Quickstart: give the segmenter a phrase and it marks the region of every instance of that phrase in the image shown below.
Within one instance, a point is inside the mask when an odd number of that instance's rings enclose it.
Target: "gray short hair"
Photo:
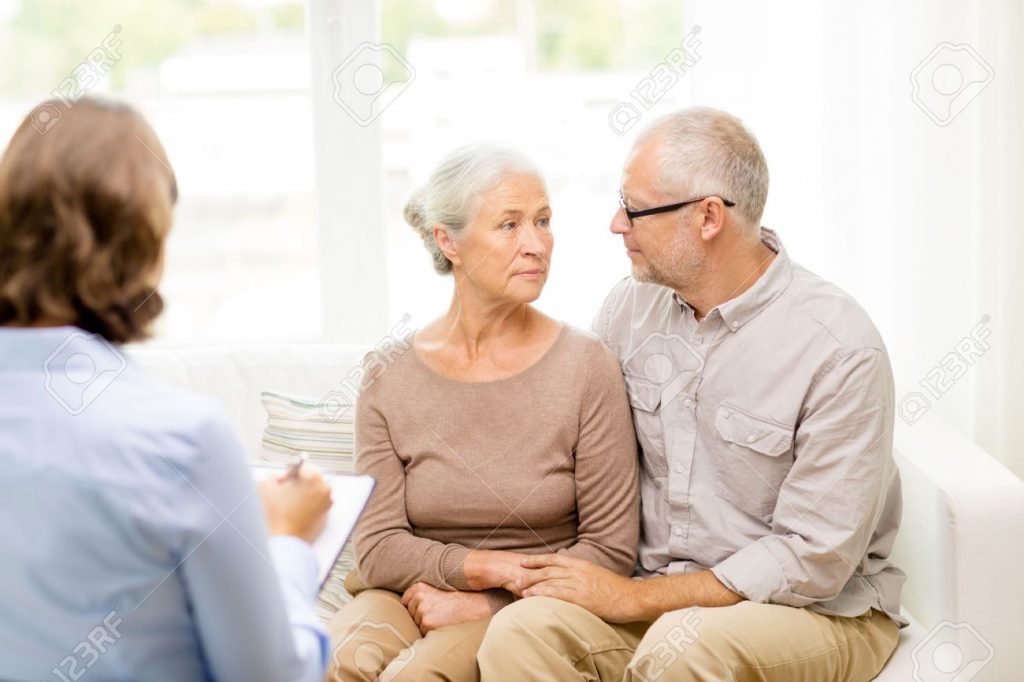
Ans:
[[[445,157],[434,170],[425,185],[415,191],[406,204],[404,212],[405,221],[417,231],[431,255],[435,270],[441,275],[452,272],[452,264],[442,252],[433,235],[433,226],[439,223],[444,225],[453,239],[457,239],[462,231],[474,216],[479,206],[478,197],[500,183],[507,174],[520,173],[536,176],[544,185],[543,178],[534,165],[521,153],[488,143],[475,143],[458,148]]]
[[[736,209],[749,228],[755,229],[759,227],[767,197],[769,181],[768,169],[764,156],[756,138],[738,119],[727,112],[707,107],[693,107],[666,115],[652,122],[637,138],[634,149],[654,137],[660,137],[661,192],[691,192],[693,196],[716,195],[736,202]]]

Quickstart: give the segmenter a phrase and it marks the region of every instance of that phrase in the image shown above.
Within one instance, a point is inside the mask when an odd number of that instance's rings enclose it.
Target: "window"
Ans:
[[[110,94],[139,106],[157,130],[178,176],[180,192],[174,229],[168,241],[167,268],[162,288],[168,306],[156,329],[161,339],[316,338],[320,331],[309,54],[302,2],[219,2],[215,0],[159,0],[147,2],[33,0],[0,4],[0,53],[6,65],[0,76],[0,124],[10,133],[39,100],[61,93],[73,99],[85,94]],[[97,49],[106,59],[90,61]]]

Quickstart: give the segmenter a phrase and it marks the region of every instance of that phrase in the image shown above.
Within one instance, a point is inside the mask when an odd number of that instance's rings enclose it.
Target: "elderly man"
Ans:
[[[791,261],[775,232],[759,227],[768,188],[768,169],[757,140],[735,117],[717,110],[694,107],[655,121],[637,140],[623,171],[620,205],[610,229],[623,238],[634,272],[609,293],[594,329],[621,360],[642,452],[642,531],[637,576],[631,580],[584,561],[550,554],[523,561],[532,570],[513,587],[528,597],[505,608],[492,621],[478,656],[483,680],[869,680],[879,672],[895,648],[902,619],[898,602],[904,576],[888,559],[898,529],[901,504],[900,480],[892,457],[894,393],[890,362],[879,334],[862,308],[843,291]]]

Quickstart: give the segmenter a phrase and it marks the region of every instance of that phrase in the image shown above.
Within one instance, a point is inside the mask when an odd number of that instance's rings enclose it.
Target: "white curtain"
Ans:
[[[909,419],[945,419],[1024,478],[1024,276],[1020,275],[1024,257],[1024,133],[1024,4],[1012,2],[788,2],[691,0],[686,16],[701,29],[700,59],[690,72],[694,102],[726,109],[741,117],[759,136],[771,169],[771,186],[764,224],[777,229],[794,259],[843,287],[862,303],[880,328],[893,360],[900,398],[915,390],[928,402],[926,411],[908,404]]]

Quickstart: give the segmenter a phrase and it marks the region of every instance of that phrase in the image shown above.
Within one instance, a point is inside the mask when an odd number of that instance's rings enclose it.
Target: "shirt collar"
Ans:
[[[793,277],[792,264],[784,247],[776,232],[768,228],[761,227],[761,242],[777,254],[770,266],[757,280],[752,286],[740,295],[725,302],[708,312],[708,317],[717,311],[730,331],[736,331],[773,301],[787,288]],[[673,292],[673,300],[682,310],[691,308],[677,292]]]
[[[36,369],[51,371],[57,362],[64,363],[73,354],[83,354],[91,360],[103,360],[112,355],[120,356],[119,348],[99,337],[74,326],[60,326],[56,327],[0,327],[0,369]]]

